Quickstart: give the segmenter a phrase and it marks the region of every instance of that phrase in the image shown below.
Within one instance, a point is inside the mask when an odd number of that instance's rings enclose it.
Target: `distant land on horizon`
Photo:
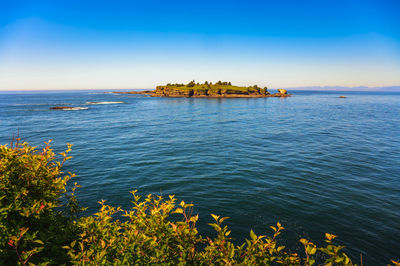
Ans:
[[[396,91],[400,92],[400,85],[398,86],[384,86],[380,87],[356,86],[352,87],[346,86],[309,86],[289,87],[285,87],[285,89],[292,90],[307,90],[328,91],[373,91],[380,92],[378,91],[387,92],[396,92]]]

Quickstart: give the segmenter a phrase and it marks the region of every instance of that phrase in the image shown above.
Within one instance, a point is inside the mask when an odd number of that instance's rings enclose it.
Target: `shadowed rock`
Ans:
[[[56,106],[54,107],[50,107],[51,110],[85,110],[89,108],[85,107],[79,107],[63,106]]]

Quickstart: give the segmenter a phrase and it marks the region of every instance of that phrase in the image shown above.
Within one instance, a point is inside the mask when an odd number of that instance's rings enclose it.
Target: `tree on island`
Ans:
[[[220,79],[216,84],[217,85],[226,85],[224,86],[229,85],[231,86],[231,82],[227,82],[227,81],[222,82]]]
[[[194,87],[196,85],[195,80],[190,81],[187,85],[187,87]]]

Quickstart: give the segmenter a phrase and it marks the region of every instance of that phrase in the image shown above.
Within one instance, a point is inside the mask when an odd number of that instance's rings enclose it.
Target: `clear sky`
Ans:
[[[400,85],[400,0],[378,0],[317,0],[313,1],[283,0],[270,1],[236,0],[169,1],[165,0],[94,1],[54,0],[16,1],[0,0],[0,90],[42,89],[147,88],[170,82],[209,81],[226,80],[239,85],[255,84],[271,87],[322,86],[391,86]]]

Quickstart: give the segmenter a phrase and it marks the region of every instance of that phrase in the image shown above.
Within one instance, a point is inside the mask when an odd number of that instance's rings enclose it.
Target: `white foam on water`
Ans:
[[[125,102],[119,101],[103,101],[101,102],[86,102],[86,104],[99,104],[97,105],[102,104],[120,104]]]

